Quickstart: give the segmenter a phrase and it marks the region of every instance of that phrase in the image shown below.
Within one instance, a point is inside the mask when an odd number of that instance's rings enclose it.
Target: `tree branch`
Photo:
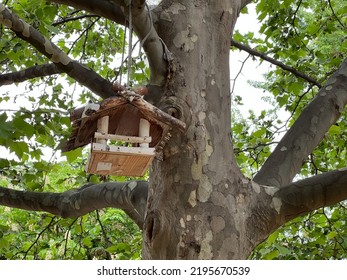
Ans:
[[[270,57],[263,53],[249,47],[238,42],[233,39],[231,39],[231,45],[234,46],[239,49],[245,51],[254,56],[260,57],[264,60],[269,62],[281,68],[286,71],[290,72],[296,76],[302,78],[308,82],[315,85],[320,88],[323,86],[315,79],[296,69]]]
[[[292,183],[280,189],[274,196],[277,200],[277,205],[281,207],[278,208],[279,214],[279,223],[282,224],[294,218],[325,206],[329,206],[347,198],[347,169],[342,169],[324,173],[307,179]]]
[[[144,181],[130,181],[128,182],[110,182],[98,184],[88,184],[76,189],[66,191],[62,193],[20,191],[0,187],[0,205],[34,211],[45,211],[64,218],[78,217],[97,209],[102,209],[108,207],[119,208],[125,211],[141,229],[144,221],[147,198],[148,182]]]
[[[162,86],[165,84],[167,76],[167,70],[168,66],[167,61],[170,60],[168,51],[164,43],[158,35],[153,25],[152,17],[147,5],[146,6],[145,1],[137,0],[133,2],[132,12],[133,20],[133,27],[135,32],[140,39],[144,50],[148,58],[151,76],[150,77],[150,84],[153,86]]]
[[[167,63],[165,59],[168,59],[167,49],[155,30],[152,20],[151,14],[144,0],[132,0],[132,21],[134,30],[141,42],[148,59],[151,74],[150,81],[150,85],[155,86],[162,86],[165,84],[167,75]],[[109,19],[122,25],[126,25],[129,18],[128,8],[125,3],[125,1],[113,0],[115,1],[95,0],[80,0],[76,1],[72,0],[49,0],[52,2],[63,4],[87,11]]]
[[[74,21],[78,21],[78,20],[86,18],[90,18],[99,17],[99,16],[94,14],[91,14],[87,15],[83,15],[75,17],[65,18],[53,23],[52,22],[52,26],[56,26],[64,24],[68,22]]]
[[[144,98],[148,101],[153,104],[159,99],[161,91],[159,88],[166,84],[168,69],[168,62],[170,59],[170,54],[164,43],[158,35],[153,24],[151,11],[150,11],[144,0],[132,0],[132,20],[134,31],[140,40],[148,59],[150,70],[149,94]],[[106,18],[123,25],[127,25],[129,18],[128,8],[125,3],[125,1],[117,0],[110,1],[100,0],[49,0],[52,2],[63,4],[79,9],[81,9]]]
[[[339,17],[337,16],[331,2],[331,0],[328,0],[328,3],[333,15],[337,20],[342,28],[345,29],[346,29],[346,27]]]
[[[37,78],[51,75],[65,73],[57,67],[56,64],[42,64],[44,65],[39,65],[28,68],[27,69],[16,72],[8,73],[0,75],[0,86],[13,84],[14,83],[24,82],[25,81],[33,78]]]
[[[99,16],[109,19],[123,25],[127,24],[126,23],[126,19],[120,6],[113,1],[103,0],[50,0],[48,1],[69,6],[92,13],[96,14]]]
[[[40,52],[50,59],[57,67],[61,71],[66,73],[81,84],[87,87],[96,94],[103,98],[107,98],[114,95],[112,88],[112,84],[106,80],[89,68],[72,59],[37,30],[22,20],[20,19],[2,4],[0,4],[0,23],[5,25],[11,29],[18,37],[26,41],[35,47]]]
[[[347,58],[340,66],[338,70],[333,74],[319,91],[317,95],[303,111],[293,125],[285,135],[254,178],[254,181],[259,184],[279,187],[289,184],[301,168],[304,161],[319,143],[329,129],[338,119],[347,102]]]

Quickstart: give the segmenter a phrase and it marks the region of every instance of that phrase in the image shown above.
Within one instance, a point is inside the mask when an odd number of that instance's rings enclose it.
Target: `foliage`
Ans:
[[[347,1],[326,1],[304,0],[300,1],[258,0],[256,7],[259,22],[261,22],[258,37],[254,33],[242,34],[236,31],[234,38],[249,45],[258,50],[314,78],[322,84],[347,56],[346,45],[347,16]],[[236,116],[239,121],[232,126],[237,160],[243,171],[251,176],[256,173],[259,167],[263,164],[276,142],[291,125],[318,92],[318,88],[295,76],[279,68],[274,68],[265,75],[266,81],[261,83],[250,82],[255,86],[270,93],[273,97],[267,100],[275,109],[264,111],[258,116],[251,112],[250,117],[246,120]],[[347,227],[344,221],[346,217],[346,203],[342,202],[337,205],[316,211],[307,216],[295,219],[274,232],[265,242],[258,246],[251,257],[255,259],[339,259],[346,258],[347,254],[346,234]],[[344,112],[337,123],[331,127],[323,140],[306,161],[298,177],[302,178],[345,167],[347,162],[347,156],[346,140],[343,133],[346,129],[346,113]],[[290,118],[286,121],[280,120],[276,114],[281,108],[289,113]],[[242,98],[238,97],[237,102],[242,103]]]
[[[100,211],[95,211],[91,213],[75,219],[64,219],[58,218],[50,214],[26,211],[1,207],[0,210],[0,259],[139,259],[141,250],[142,243],[141,234],[138,228],[132,221],[123,211],[116,209],[107,209]],[[81,164],[75,162],[71,165],[66,163],[57,164],[46,178],[45,191],[48,188],[57,191],[64,191],[81,184],[80,178],[85,178],[76,173],[76,169],[81,171]],[[9,187],[10,181],[4,176],[0,181],[0,185]]]
[[[290,222],[285,226],[277,230],[269,236],[267,240],[258,246],[251,257],[254,259],[286,259],[309,260],[332,259],[345,259],[347,252],[347,228],[345,219],[341,219],[347,215],[346,202],[340,202],[337,206],[331,207],[326,207],[313,212],[307,216],[298,218]]]

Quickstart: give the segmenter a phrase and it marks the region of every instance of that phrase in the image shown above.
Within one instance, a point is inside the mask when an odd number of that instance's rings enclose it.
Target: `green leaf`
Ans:
[[[0,231],[4,233],[6,232],[11,228],[7,225],[0,224]]]
[[[50,32],[54,34],[58,34],[59,33],[59,29],[57,27],[49,25],[46,25],[46,27]]]
[[[333,231],[329,233],[328,233],[327,237],[330,239],[334,239],[337,235],[337,232]]]
[[[130,245],[126,243],[119,243],[115,245],[113,245],[111,246],[106,249],[108,252],[112,254],[113,253],[119,252],[130,251],[131,249]]]
[[[3,238],[0,238],[0,249],[8,249],[10,244],[9,243],[5,237],[1,237]]]
[[[6,121],[7,120],[7,116],[4,112],[3,114],[0,114],[0,138],[5,138],[5,139],[9,137],[12,133],[13,129],[13,127],[11,123]]]
[[[272,260],[278,257],[279,255],[279,251],[275,250],[272,251],[264,255],[264,259],[268,260]]]
[[[331,126],[328,132],[329,134],[334,135],[339,135],[341,134],[341,130],[339,126],[335,125]]]
[[[314,23],[310,24],[309,26],[307,26],[306,30],[308,34],[312,34],[310,35],[316,34],[320,27],[320,26]]]
[[[23,158],[24,154],[30,153],[29,152],[29,148],[27,143],[22,141],[16,141],[18,142],[13,142],[12,146],[10,148],[19,158]]]
[[[290,255],[291,253],[291,251],[287,248],[283,246],[276,244],[275,246],[278,250],[281,255],[283,256]]]
[[[20,133],[25,135],[30,138],[34,135],[35,131],[35,128],[30,124],[24,121],[22,117],[18,117],[14,119],[12,121],[14,129],[17,129]]]
[[[267,242],[271,243],[270,244],[274,243],[278,236],[279,232],[277,231],[276,231],[270,235],[267,239]]]
[[[263,127],[258,130],[252,133],[252,137],[259,138],[265,134],[266,133],[266,129]]]
[[[90,247],[94,244],[92,242],[90,236],[86,236],[88,237],[85,237],[82,241],[85,246]]]
[[[77,149],[69,151],[62,153],[63,157],[64,155],[70,164],[71,163],[73,162],[78,158],[82,156],[82,148],[77,148]]]

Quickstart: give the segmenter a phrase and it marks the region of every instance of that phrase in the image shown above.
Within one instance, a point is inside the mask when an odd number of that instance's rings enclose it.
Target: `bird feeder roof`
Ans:
[[[71,112],[70,118],[72,122],[72,132],[68,141],[62,147],[63,152],[72,150],[86,145],[92,142],[94,134],[97,130],[97,120],[102,117],[109,116],[109,129],[108,133],[129,136],[138,136],[140,118],[148,120],[151,124],[150,133],[152,140],[149,147],[156,147],[160,144],[163,137],[173,128],[185,131],[185,123],[171,116],[149,103],[139,96],[116,96],[106,99],[101,102],[98,110],[86,110],[86,107],[78,108]]]

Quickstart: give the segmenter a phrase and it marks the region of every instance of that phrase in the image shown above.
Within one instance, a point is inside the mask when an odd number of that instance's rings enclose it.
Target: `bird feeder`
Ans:
[[[90,104],[82,108],[77,109],[72,112],[71,116],[73,131],[69,140],[61,150],[68,151],[91,143],[91,153],[86,168],[87,172],[92,174],[126,176],[143,176],[154,158],[162,159],[162,151],[165,144],[170,138],[172,129],[177,128],[183,131],[185,130],[185,124],[179,120],[162,111],[144,100],[142,97],[136,96],[129,98],[122,96],[116,96],[105,100],[100,104]]]

